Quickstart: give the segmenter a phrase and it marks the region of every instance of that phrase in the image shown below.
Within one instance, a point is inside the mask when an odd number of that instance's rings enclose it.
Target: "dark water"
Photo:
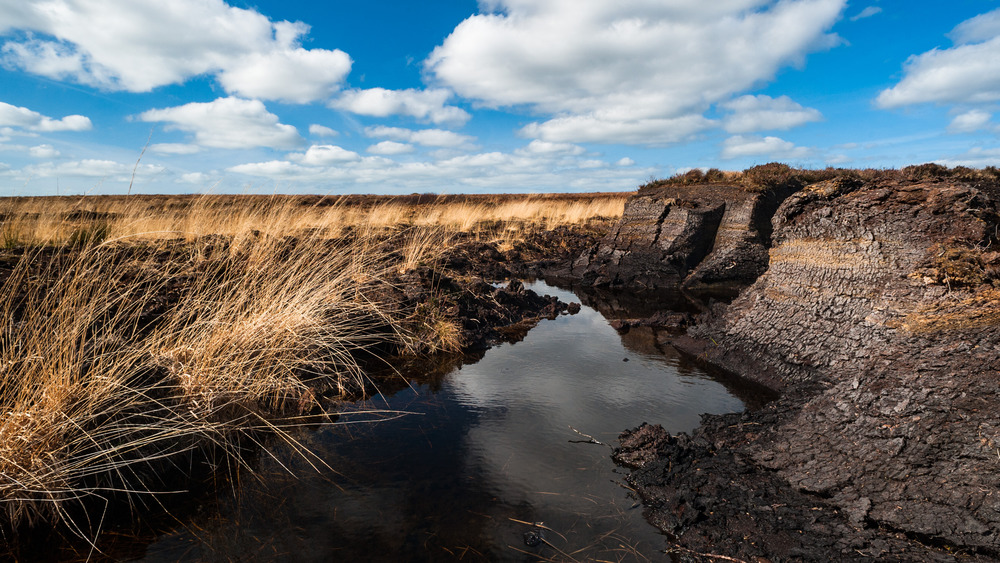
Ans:
[[[720,413],[743,409],[742,402],[696,366],[657,346],[651,330],[634,330],[620,337],[596,310],[585,306],[579,314],[542,322],[520,343],[491,348],[479,362],[410,375],[410,386],[348,407],[337,423],[299,433],[294,438],[318,456],[312,466],[286,445],[262,456],[254,477],[243,477],[234,495],[228,495],[146,546],[142,561],[411,561],[664,560],[665,538],[642,519],[642,510],[621,484],[625,473],[612,464],[609,447],[588,442],[579,432],[610,445],[621,431],[647,421],[660,423],[674,433],[696,427],[701,412]],[[580,301],[573,294],[540,284],[528,285],[540,293],[556,294],[565,301]],[[372,409],[392,412],[362,413]]]

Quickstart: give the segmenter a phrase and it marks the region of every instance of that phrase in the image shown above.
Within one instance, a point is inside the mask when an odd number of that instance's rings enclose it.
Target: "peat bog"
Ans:
[[[1000,555],[1000,429],[996,404],[1000,394],[1000,171],[922,165],[896,170],[798,170],[772,163],[741,172],[697,171],[647,184],[633,194],[523,196],[291,197],[182,196],[3,199],[0,265],[3,300],[0,478],[4,536],[9,553],[63,559],[225,559],[237,551],[261,561],[294,552],[317,561],[330,554],[381,559],[778,561],[877,560],[956,561],[993,560]],[[655,365],[650,384],[637,371]],[[532,278],[552,284],[532,292]],[[321,543],[309,530],[329,531]]]

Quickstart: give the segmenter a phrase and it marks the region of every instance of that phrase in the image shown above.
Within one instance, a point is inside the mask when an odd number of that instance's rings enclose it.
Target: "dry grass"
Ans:
[[[390,343],[400,349],[418,347],[454,352],[462,348],[462,331],[429,303],[421,313],[426,321],[410,335],[399,332],[401,314],[392,303],[378,301],[378,288],[417,265],[433,265],[456,230],[490,240],[622,214],[625,194],[569,199],[547,197],[443,200],[405,204],[383,199],[332,202],[302,198],[177,197],[17,198],[0,201],[0,256],[5,264],[0,300],[0,382],[0,495],[6,527],[64,524],[84,537],[97,532],[100,515],[85,524],[72,516],[89,499],[127,498],[132,503],[154,498],[164,487],[156,476],[165,468],[175,471],[194,454],[240,460],[234,445],[265,432],[289,438],[284,429],[316,404],[315,393],[325,388],[347,393],[366,376],[355,360],[358,350]]]
[[[27,244],[64,245],[85,240],[140,241],[182,239],[190,242],[209,235],[234,238],[237,243],[249,236],[286,237],[305,233],[323,238],[338,238],[355,231],[367,234],[393,232],[413,227],[430,227],[447,231],[470,232],[485,236],[494,232],[499,224],[549,230],[564,225],[581,225],[598,218],[615,218],[621,216],[628,194],[611,193],[556,197],[551,195],[525,196],[444,196],[414,203],[385,197],[361,196],[325,199],[284,196],[151,196],[139,198],[118,197],[4,198],[0,201],[0,217],[4,218],[0,232],[0,246],[14,248]]]

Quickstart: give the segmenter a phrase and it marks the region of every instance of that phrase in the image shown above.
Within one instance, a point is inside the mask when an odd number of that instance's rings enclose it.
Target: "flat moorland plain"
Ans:
[[[577,246],[600,236],[621,213],[628,193],[530,196],[353,196],[338,198],[306,196],[103,196],[0,199],[0,498],[0,525],[9,543],[23,530],[61,528],[86,538],[95,536],[109,507],[156,505],[159,493],[184,487],[199,458],[239,465],[241,448],[270,435],[295,443],[288,431],[318,410],[319,400],[357,395],[366,385],[366,362],[394,356],[458,351],[469,343],[451,303],[436,287],[460,256],[484,252],[526,260],[579,250],[567,247],[568,233],[584,233]],[[424,287],[412,297],[414,280],[423,280]]]

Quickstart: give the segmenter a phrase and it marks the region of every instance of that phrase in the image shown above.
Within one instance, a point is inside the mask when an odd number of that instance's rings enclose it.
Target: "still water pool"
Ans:
[[[433,373],[404,373],[410,384],[346,407],[338,421],[297,436],[301,444],[319,456],[312,466],[286,446],[261,459],[256,478],[245,478],[235,492],[146,546],[143,561],[451,561],[596,561],[664,560],[665,537],[643,520],[642,509],[623,486],[625,472],[612,464],[609,447],[589,440],[613,445],[619,432],[647,421],[661,424],[671,432],[688,431],[697,426],[700,414],[740,411],[744,404],[700,367],[657,345],[653,331],[635,329],[621,337],[596,310],[585,305],[579,313],[541,322],[522,342],[495,347],[474,363],[446,366]],[[580,301],[574,294],[537,282],[526,287],[567,301]]]

